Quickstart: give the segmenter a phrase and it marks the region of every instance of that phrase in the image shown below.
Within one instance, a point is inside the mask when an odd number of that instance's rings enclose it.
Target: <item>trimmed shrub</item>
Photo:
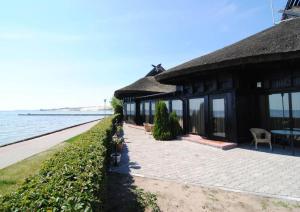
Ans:
[[[48,160],[44,162],[40,171],[38,174],[27,179],[17,191],[0,198],[0,211],[46,211],[50,210],[55,211],[101,211],[103,207],[103,203],[105,196],[106,182],[105,184],[106,172],[106,168],[108,157],[108,149],[111,144],[112,136],[114,132],[113,123],[115,118],[110,117],[103,120],[87,132],[80,136],[80,140],[71,144],[60,151]]]
[[[182,134],[182,129],[180,125],[178,116],[177,116],[176,112],[171,112],[169,116],[170,123],[170,127],[171,133],[173,138],[176,138],[177,136]]]
[[[155,111],[154,124],[153,133],[153,137],[157,140],[170,140],[174,139],[179,135],[182,133],[182,129],[179,123],[179,120],[175,112],[173,112],[169,114],[165,103],[161,101],[159,101],[156,105]]]
[[[156,105],[155,111],[154,124],[153,133],[153,137],[157,140],[168,140],[172,139],[172,134],[170,130],[170,124],[168,111],[165,103],[161,101],[159,101]]]
[[[123,102],[115,97],[113,97],[111,101],[111,104],[114,110],[114,114],[119,114],[118,119],[117,117],[117,122],[120,123],[123,119]]]

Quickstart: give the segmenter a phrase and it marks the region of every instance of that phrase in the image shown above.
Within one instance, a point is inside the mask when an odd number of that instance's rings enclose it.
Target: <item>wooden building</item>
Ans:
[[[160,99],[166,101],[170,111],[176,111],[181,119],[185,133],[197,134],[210,139],[237,142],[249,141],[251,137],[249,129],[253,127],[263,128],[269,130],[273,129],[300,128],[300,18],[284,21],[279,24],[236,43],[214,52],[187,62],[152,76],[153,82],[158,83],[157,92],[154,92],[154,88],[149,89],[145,86],[141,86],[143,79],[128,87],[145,88],[143,92],[121,93],[122,89],[115,92],[116,96],[124,99],[128,111],[128,104],[135,104],[135,115],[137,124],[152,120],[142,118],[145,113],[142,108],[148,108],[153,111],[153,106],[148,107],[147,102],[154,102]],[[159,92],[163,82],[169,86],[164,92]]]
[[[156,66],[153,65],[153,69],[144,77],[129,85],[119,90],[115,91],[115,96],[123,100],[124,102],[124,117],[127,122],[141,125],[145,122],[149,123],[153,123],[155,107],[155,103],[158,97],[162,97],[167,98],[172,95],[175,95],[176,91],[176,86],[172,85],[168,85],[160,83],[155,79],[155,76],[166,71],[160,64]]]

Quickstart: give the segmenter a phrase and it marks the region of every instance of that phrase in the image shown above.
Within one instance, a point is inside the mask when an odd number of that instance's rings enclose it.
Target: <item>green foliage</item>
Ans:
[[[35,210],[45,211],[49,210],[56,211],[89,211],[93,210],[98,211],[103,207],[103,201],[105,196],[106,180],[106,168],[108,157],[108,149],[114,132],[113,125],[113,118],[106,118],[87,132],[81,135],[78,141],[72,143],[56,153],[48,160],[44,162],[39,173],[27,179],[17,191],[5,196],[0,197],[0,211],[37,211]]]
[[[175,138],[179,135],[182,134],[182,129],[179,123],[179,120],[177,116],[176,112],[171,112],[169,116],[170,126],[171,133],[173,138]]]
[[[154,124],[153,133],[153,137],[157,140],[171,140],[175,138],[180,134],[181,134],[182,130],[179,123],[178,118],[175,112],[173,112],[169,114],[165,103],[161,101],[159,101],[156,105],[155,111]]]
[[[116,133],[117,136],[119,137],[123,137],[124,135],[124,131],[122,126],[117,126]]]
[[[172,136],[170,131],[169,118],[168,111],[165,103],[161,101],[159,101],[156,105],[155,111],[154,124],[153,133],[153,137],[157,140],[168,140],[172,139]]]
[[[132,192],[136,194],[138,203],[144,208],[152,209],[150,210],[153,212],[159,212],[161,211],[157,203],[157,196],[154,194],[149,192],[145,192],[143,189],[135,188],[136,189],[132,189]]]
[[[123,102],[115,97],[113,97],[111,101],[111,106],[112,106],[114,110],[114,114],[117,114],[118,115],[117,119],[117,123],[120,123],[123,119]]]

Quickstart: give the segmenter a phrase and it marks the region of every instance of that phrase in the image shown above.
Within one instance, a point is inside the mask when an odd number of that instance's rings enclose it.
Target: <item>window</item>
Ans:
[[[148,101],[149,102],[145,102],[145,121],[146,123],[150,123],[150,102]]]
[[[183,127],[183,102],[180,100],[172,100],[172,112],[175,112],[177,115],[179,119],[179,124],[180,122],[181,127]]]
[[[140,120],[142,124],[144,121],[144,102],[141,102],[140,105]]]
[[[162,101],[165,103],[168,111],[169,111],[169,101],[167,100]]]
[[[134,120],[136,113],[136,105],[133,101],[133,104],[132,102],[130,103],[126,103],[126,116],[127,116],[126,120],[134,122]]]
[[[155,112],[156,102],[155,101],[151,101],[151,112],[150,123],[153,123],[154,121]]]
[[[282,129],[289,128],[289,97],[288,93],[284,93],[280,94],[273,94],[269,95],[269,106],[270,124],[270,128],[274,130],[275,129]]]
[[[224,137],[226,136],[225,131],[225,99],[223,98],[219,98],[217,99],[213,99],[212,102],[212,122],[213,126],[212,131],[213,129],[213,135],[219,137]]]
[[[189,99],[189,132],[197,134],[204,135],[205,133],[205,119],[204,102],[204,98],[198,98],[196,99]]]
[[[300,130],[300,92],[296,92],[298,93],[293,93],[291,94],[292,104],[292,108],[293,128],[297,128],[295,129]]]

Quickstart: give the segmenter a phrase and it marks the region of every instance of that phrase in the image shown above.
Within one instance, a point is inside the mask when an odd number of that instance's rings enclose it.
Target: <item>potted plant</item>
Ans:
[[[119,137],[120,138],[124,136],[124,131],[122,126],[117,126],[116,134],[118,138]]]
[[[121,159],[121,154],[116,152],[111,154],[112,163],[116,166],[120,163]]]
[[[122,152],[124,142],[124,138],[122,137],[117,137],[119,138],[115,139],[115,143],[117,152]]]

